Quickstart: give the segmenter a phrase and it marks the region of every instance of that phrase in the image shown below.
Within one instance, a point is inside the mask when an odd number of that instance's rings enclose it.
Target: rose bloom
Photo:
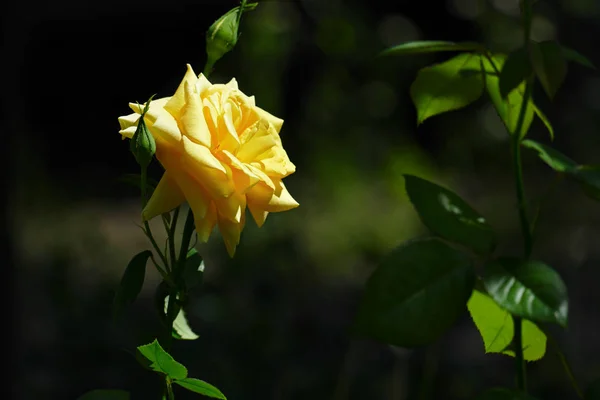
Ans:
[[[145,221],[167,212],[187,201],[194,215],[195,225],[199,240],[203,242],[207,241],[217,223],[229,254],[233,258],[245,221],[245,212],[247,207],[259,227],[263,225],[269,212],[287,211],[299,205],[292,197],[282,182],[283,178],[293,173],[295,169],[282,146],[279,134],[283,121],[256,106],[253,96],[248,97],[239,90],[235,78],[226,84],[211,84],[203,74],[197,76],[189,64],[184,78],[173,96],[153,100],[144,119],[156,143],[156,156],[166,171],[141,214]],[[119,118],[122,138],[132,138],[144,106],[130,103],[130,108],[136,112]]]

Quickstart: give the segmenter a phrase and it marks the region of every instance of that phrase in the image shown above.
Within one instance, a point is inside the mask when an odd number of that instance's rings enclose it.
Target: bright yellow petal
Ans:
[[[142,217],[145,222],[157,216],[170,211],[183,203],[185,200],[184,196],[176,182],[168,171],[166,170],[148,202],[142,213]]]
[[[268,125],[265,121],[261,120],[255,123],[245,130],[240,137],[241,146],[235,155],[241,161],[247,163],[258,161],[259,157],[273,147],[278,145],[278,135],[273,128]]]
[[[226,86],[231,89],[237,90],[239,89],[238,86],[237,80],[234,78],[233,78],[224,86]]]
[[[255,107],[254,109],[260,119],[264,119],[268,122],[275,128],[276,132],[279,132],[281,129],[284,121],[283,120],[279,118],[274,116],[268,112],[264,110],[259,107]]]
[[[246,196],[242,194],[238,193],[234,193],[226,198],[218,198],[214,200],[220,217],[218,218],[222,219],[224,218],[236,223],[240,223],[245,212],[246,206]]]
[[[211,199],[210,197],[199,183],[192,177],[184,171],[177,171],[173,176],[191,209],[193,213],[195,221],[205,218],[211,203]]]
[[[185,103],[181,110],[181,115],[180,119],[183,130],[187,137],[208,148],[211,148],[211,134],[204,117],[203,106],[199,95],[196,90],[196,87],[189,82],[186,82],[185,87]]]
[[[184,136],[182,141],[184,154],[183,161],[183,168],[208,191],[209,195],[214,198],[230,196],[235,189],[230,175],[225,167],[211,152],[207,147],[196,143]]]
[[[198,236],[198,240],[203,243],[207,242],[217,222],[217,210],[214,202],[211,202],[207,210],[205,217],[196,219],[195,220],[196,231]]]
[[[232,168],[232,175],[235,186],[236,192],[244,194],[253,186],[261,180],[259,176],[253,172],[253,169],[239,161],[234,155],[229,152],[225,150],[222,153],[227,162]]]
[[[185,105],[185,89],[186,81],[196,86],[198,79],[192,68],[188,63],[186,73],[182,81],[178,87],[175,93],[166,104],[164,107],[170,114],[176,118],[179,116],[181,108]]]
[[[223,238],[229,256],[233,258],[235,253],[236,248],[240,241],[240,236],[245,224],[245,213],[242,217],[239,223],[234,222],[222,217],[219,213],[218,218],[219,229]]]
[[[158,142],[179,148],[182,145],[180,144],[182,136],[176,120],[166,110],[162,109],[160,113],[156,112],[157,117],[154,122],[148,124],[148,128]]]
[[[299,206],[299,205],[292,197],[281,180],[272,180],[276,188],[275,190],[271,189],[265,183],[260,182],[253,187],[247,194],[248,207],[251,209],[262,210],[270,212],[279,212],[289,210]]]

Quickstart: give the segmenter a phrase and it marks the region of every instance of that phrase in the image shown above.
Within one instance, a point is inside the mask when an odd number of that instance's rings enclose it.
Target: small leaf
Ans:
[[[573,49],[569,48],[565,46],[561,46],[562,54],[565,59],[571,61],[575,62],[591,69],[596,69],[595,65],[587,58],[578,52]]]
[[[93,390],[86,393],[78,398],[77,400],[129,400],[130,396],[129,392],[122,390],[102,390]]]
[[[522,47],[515,51],[509,54],[504,63],[499,76],[499,87],[500,93],[503,98],[507,97],[509,93],[515,89],[525,81],[532,73],[532,69],[526,49]]]
[[[542,86],[549,98],[553,98],[565,79],[567,72],[567,63],[564,57],[562,47],[555,41],[546,41],[537,43],[533,42],[530,45],[530,53],[532,66]]]
[[[568,304],[567,291],[566,287],[558,273],[548,266],[538,261],[522,261],[516,258],[507,258],[496,259],[485,266],[484,284],[491,297],[503,308],[515,315],[535,321],[550,322],[555,322],[565,327],[567,323]]]
[[[191,289],[202,283],[203,276],[204,270],[204,263],[201,256],[199,254],[196,249],[192,248],[188,252],[183,272],[184,282],[187,289]]]
[[[178,339],[183,340],[194,340],[199,337],[190,327],[187,321],[183,308],[180,308],[179,312],[173,322],[173,329],[177,335],[173,335]],[[168,307],[169,296],[166,296],[164,302],[164,311],[166,315]]]
[[[482,58],[482,62],[484,66],[485,87],[498,114],[504,123],[509,133],[514,134],[516,130],[519,116],[524,96],[525,83],[523,83],[514,90],[509,93],[507,97],[503,97],[500,92],[498,71],[502,69],[507,56],[500,54],[496,54],[491,57],[493,64],[486,58]],[[528,101],[525,117],[520,134],[521,138],[525,136],[529,129],[534,117],[534,105],[532,101]]]
[[[587,388],[585,392],[584,399],[587,400],[600,400],[600,379],[596,379],[595,381],[590,384]]]
[[[492,388],[481,394],[477,396],[475,400],[537,400],[525,393],[505,388]]]
[[[471,42],[460,42],[458,43],[446,41],[413,41],[394,46],[387,49],[380,53],[381,56],[394,55],[408,55],[424,53],[429,53],[445,51],[476,51],[482,48],[482,44]]]
[[[404,347],[413,347],[432,343],[448,330],[466,310],[465,305],[472,292],[475,278],[473,266],[468,256],[456,249],[435,238],[428,238],[408,242],[395,249],[384,259],[368,280],[359,307],[353,330],[356,335],[370,338],[393,345]]]
[[[114,318],[119,318],[122,313],[123,309],[133,303],[139,294],[143,286],[147,261],[152,255],[151,251],[146,250],[139,253],[133,257],[126,268],[119,285],[115,294],[113,306]]]
[[[186,378],[184,379],[176,380],[173,382],[193,392],[201,394],[209,397],[226,400],[226,398],[222,392],[218,389],[212,385],[208,383],[198,379],[192,378]]]
[[[514,335],[514,325],[512,317],[507,311],[503,309],[492,299],[488,296],[476,290],[475,289],[467,305],[472,318],[483,339],[485,351],[487,353],[500,353],[514,357],[514,352],[510,350],[505,350],[513,343]],[[523,320],[522,331],[522,341],[524,352],[524,359],[527,361],[535,361],[540,359],[545,355],[546,347],[546,336],[535,324],[527,320]]]
[[[434,234],[466,246],[479,253],[490,253],[495,246],[495,235],[493,230],[485,221],[483,217],[479,214],[457,195],[449,190],[426,180],[410,175],[405,175],[405,187],[411,202],[420,216],[421,220]]]
[[[551,141],[552,140],[554,140],[554,130],[549,120],[543,112],[534,104],[533,105],[534,111],[537,116],[538,116],[545,126],[549,133]]]
[[[557,172],[572,173],[577,167],[577,163],[571,159],[551,147],[532,140],[525,140],[521,142],[523,146],[537,151],[540,159]]]
[[[446,112],[462,108],[477,100],[483,94],[483,84],[479,75],[471,72],[480,70],[480,59],[478,55],[465,52],[445,62],[421,69],[411,87],[411,97],[417,109],[418,119],[418,125],[430,117]]]
[[[174,360],[173,357],[162,348],[156,339],[152,343],[140,346],[137,348],[139,352],[151,362],[150,366],[154,371],[162,373],[174,380],[187,378],[187,371],[186,367]]]

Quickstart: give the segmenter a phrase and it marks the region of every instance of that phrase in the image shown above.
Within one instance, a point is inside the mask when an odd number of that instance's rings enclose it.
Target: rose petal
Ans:
[[[211,152],[207,147],[193,142],[183,135],[183,150],[184,154],[183,161],[183,168],[199,182],[203,185],[211,197],[225,197],[231,195],[234,191],[233,182],[225,167]]]
[[[196,232],[198,236],[198,240],[203,243],[207,242],[217,222],[217,211],[215,203],[211,201],[207,210],[206,214],[203,218],[199,218],[195,219]]]
[[[267,216],[266,212],[279,212],[289,210],[299,206],[299,205],[292,197],[281,180],[272,180],[276,188],[274,191],[263,182],[258,182],[247,194],[247,199],[248,207],[259,227],[263,224]]]
[[[268,112],[259,107],[255,106],[254,109],[260,119],[263,119],[270,123],[275,129],[277,133],[278,132],[280,131],[284,122],[284,120],[274,116]]]
[[[182,192],[176,182],[168,171],[166,170],[145,207],[142,213],[142,217],[145,222],[157,216],[170,211],[182,204],[185,200],[184,194]]]
[[[246,196],[242,194],[238,193],[234,193],[226,198],[217,198],[214,200],[220,217],[218,218],[222,219],[224,218],[236,223],[240,223],[241,220],[246,208]]]
[[[183,131],[189,138],[206,147],[211,148],[211,134],[204,117],[203,106],[199,95],[196,91],[196,88],[190,82],[186,82],[185,87],[185,103],[181,110],[181,114],[180,119]]]
[[[235,253],[236,248],[240,241],[241,231],[243,230],[245,223],[245,214],[243,214],[240,223],[233,222],[225,218],[218,214],[218,219],[219,229],[223,238],[229,256],[233,258]]]
[[[186,73],[183,79],[177,89],[175,93],[165,105],[164,107],[173,117],[178,118],[181,108],[185,105],[185,88],[186,82],[196,85],[198,81],[198,78],[194,72],[190,64],[187,64],[187,68]]]
[[[199,183],[192,177],[184,171],[179,171],[173,174],[174,178],[193,212],[195,221],[205,218],[212,199],[210,197]]]
[[[244,194],[254,185],[262,179],[259,176],[253,172],[253,169],[239,161],[235,156],[225,149],[221,154],[222,154],[226,161],[232,168],[233,178],[235,186],[236,192]]]

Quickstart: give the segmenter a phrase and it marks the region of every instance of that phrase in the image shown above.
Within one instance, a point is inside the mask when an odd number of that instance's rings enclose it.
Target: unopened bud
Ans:
[[[137,128],[130,142],[130,149],[139,165],[143,168],[147,168],[151,161],[156,151],[156,144],[154,138],[145,123],[144,117],[149,108],[149,106],[153,96],[148,101],[139,119]]]

